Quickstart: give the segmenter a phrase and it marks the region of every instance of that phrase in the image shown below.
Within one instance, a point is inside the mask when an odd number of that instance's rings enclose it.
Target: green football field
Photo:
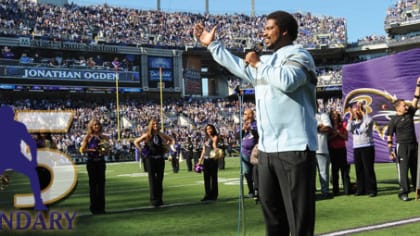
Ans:
[[[49,212],[75,214],[71,229],[63,223],[61,229],[50,229],[51,224],[48,213],[43,219],[31,219],[26,229],[9,229],[7,220],[13,219],[15,225],[18,220],[21,227],[25,226],[24,215],[35,213],[29,209],[13,209],[13,195],[17,193],[26,193],[31,192],[28,179],[21,174],[10,172],[11,181],[7,189],[0,191],[1,217],[2,224],[0,235],[146,235],[264,235],[264,224],[259,204],[247,196],[240,202],[240,178],[238,158],[226,158],[226,168],[219,171],[219,197],[217,201],[203,203],[199,201],[204,196],[203,175],[187,171],[185,162],[180,163],[181,168],[179,173],[173,173],[170,162],[166,161],[164,184],[164,205],[159,208],[150,207],[147,175],[137,162],[108,163],[106,175],[106,215],[91,215],[89,211],[89,202],[87,174],[85,165],[77,165],[78,175],[78,183],[74,191],[67,198],[49,206]],[[417,235],[420,230],[420,201],[415,200],[414,192],[410,194],[411,201],[403,202],[397,198],[398,187],[395,163],[375,164],[378,183],[378,196],[373,198],[366,196],[337,196],[332,199],[318,200],[316,206],[316,225],[315,234],[320,235],[347,235],[351,234],[364,235]],[[351,169],[351,178],[354,183],[354,165]],[[247,193],[247,186],[244,184],[244,192]],[[16,212],[24,212],[21,216]]]

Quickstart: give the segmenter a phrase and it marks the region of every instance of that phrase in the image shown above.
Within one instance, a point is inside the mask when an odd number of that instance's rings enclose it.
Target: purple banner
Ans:
[[[407,101],[412,101],[417,79],[420,75],[420,49],[415,49],[390,55],[355,64],[347,65],[343,67],[343,84],[342,89],[343,93],[344,117],[347,118],[350,112],[349,105],[355,102],[360,101],[366,104],[367,113],[374,119],[375,159],[376,162],[390,162],[388,152],[385,134],[389,120],[395,113],[392,103],[397,99],[403,99]],[[353,154],[352,135],[350,134],[347,143],[347,156],[349,163],[353,163]],[[419,118],[416,119],[416,127],[418,127]],[[420,115],[417,112],[416,116]]]

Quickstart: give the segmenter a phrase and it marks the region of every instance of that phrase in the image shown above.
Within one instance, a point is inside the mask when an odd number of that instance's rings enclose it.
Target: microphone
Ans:
[[[259,41],[260,42],[256,42],[253,47],[252,50],[258,54],[256,55],[260,55],[263,51],[264,49],[264,45],[263,42]]]
[[[249,50],[255,52],[258,56],[262,54],[260,53],[262,53],[264,49],[264,45],[263,42],[260,41],[256,42],[255,42],[251,50]],[[248,68],[249,64],[250,63],[246,63],[245,68],[245,69]]]

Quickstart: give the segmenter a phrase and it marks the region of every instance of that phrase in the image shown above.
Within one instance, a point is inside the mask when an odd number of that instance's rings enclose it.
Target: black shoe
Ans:
[[[256,204],[259,202],[259,194],[258,190],[255,189],[254,191],[254,195],[253,199],[255,200]]]
[[[376,197],[377,195],[377,193],[371,193],[370,192],[369,197]]]
[[[332,197],[334,196],[329,193],[322,193],[321,196],[322,199],[327,199],[334,198]]]
[[[347,190],[349,191],[344,191],[344,194],[347,195],[352,195],[355,193],[353,191]]]
[[[200,200],[201,201],[206,201],[211,200],[207,197],[205,197]]]
[[[96,215],[99,214],[105,214],[106,213],[105,210],[95,210],[91,211],[91,213]]]
[[[365,195],[365,193],[361,192],[355,192],[355,194],[353,195],[358,196]]]
[[[399,194],[399,196],[400,200],[405,201],[409,201],[408,195],[406,194]]]
[[[157,207],[161,206],[162,204],[163,206],[163,201],[159,200],[156,200],[151,202],[152,206]]]

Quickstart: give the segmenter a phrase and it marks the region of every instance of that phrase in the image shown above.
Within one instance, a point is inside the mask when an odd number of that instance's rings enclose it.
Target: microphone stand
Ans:
[[[240,174],[240,184],[239,203],[238,207],[239,211],[238,218],[238,234],[239,236],[242,228],[243,232],[243,235],[246,235],[245,221],[244,200],[244,192],[243,175],[244,177],[243,170],[243,165],[242,158],[243,158],[241,150],[242,150],[242,139],[243,117],[243,102],[244,96],[242,88],[242,79],[241,82],[237,91],[237,93],[239,104],[239,145],[240,143],[239,150]]]

